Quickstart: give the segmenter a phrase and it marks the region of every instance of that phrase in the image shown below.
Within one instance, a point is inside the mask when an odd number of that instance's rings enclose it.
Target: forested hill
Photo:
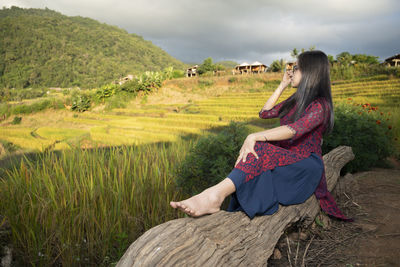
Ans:
[[[126,31],[115,26],[106,25],[89,18],[79,17],[69,17],[48,9],[24,9],[16,7],[0,9],[0,88],[20,88],[44,86],[49,87],[68,87],[77,86],[85,88],[89,88],[102,85],[127,74],[135,74],[145,71],[157,71],[169,66],[179,69],[183,69],[185,64],[171,56],[161,49],[150,42],[135,34],[130,34]]]

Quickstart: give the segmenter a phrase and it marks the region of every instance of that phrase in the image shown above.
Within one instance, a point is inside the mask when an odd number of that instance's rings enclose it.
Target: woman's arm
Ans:
[[[241,160],[245,162],[248,154],[251,153],[258,159],[258,155],[256,153],[254,149],[255,143],[258,141],[277,141],[290,139],[295,140],[308,133],[314,129],[321,124],[324,120],[324,112],[321,104],[317,101],[313,101],[305,110],[304,115],[296,121],[290,124],[277,127],[260,132],[253,133],[247,136],[241,149],[239,153],[239,156],[234,166]]]
[[[269,110],[272,109],[282,93],[287,87],[290,83],[291,82],[291,78],[293,75],[294,74],[290,71],[286,71],[284,74],[284,75],[281,82],[278,87],[270,97],[267,101],[263,107],[261,111],[265,110]]]
[[[248,154],[251,153],[258,159],[258,156],[255,151],[254,148],[256,141],[275,141],[284,140],[292,138],[296,134],[289,127],[285,126],[279,126],[265,131],[254,133],[248,135],[243,144],[236,162],[235,167],[239,161],[242,160],[245,162]]]
[[[290,128],[285,125],[281,126],[279,126],[274,128],[259,132],[253,133],[249,135],[249,138],[255,141],[277,141],[290,139],[295,136],[295,132]]]

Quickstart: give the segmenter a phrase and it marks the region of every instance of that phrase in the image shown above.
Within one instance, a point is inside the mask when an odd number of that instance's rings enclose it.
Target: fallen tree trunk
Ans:
[[[306,202],[298,205],[280,206],[278,212],[269,216],[257,216],[251,220],[242,212],[232,212],[220,211],[211,215],[204,216],[197,218],[185,218],[172,220],[157,226],[147,231],[130,246],[118,263],[116,267],[145,266],[245,266],[265,266],[284,230],[290,225],[299,221],[306,225],[312,222],[320,210],[319,203],[313,194]],[[332,191],[337,181],[342,167],[354,157],[351,147],[341,146],[324,155],[324,160],[328,190]]]

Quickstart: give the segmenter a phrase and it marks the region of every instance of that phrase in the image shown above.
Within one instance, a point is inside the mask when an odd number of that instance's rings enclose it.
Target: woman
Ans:
[[[281,126],[264,131],[251,134],[245,140],[234,168],[227,178],[219,183],[188,199],[178,202],[171,201],[170,205],[181,210],[191,216],[196,217],[217,212],[225,198],[232,193],[232,197],[227,211],[243,211],[251,218],[257,215],[267,215],[275,213],[279,209],[279,204],[288,205],[303,203],[314,193],[320,201],[321,208],[330,215],[348,221],[352,220],[345,217],[337,207],[335,201],[327,190],[321,146],[322,142],[322,134],[332,131],[334,120],[329,71],[330,65],[326,54],[321,51],[308,51],[299,55],[298,60],[291,71],[286,71],[280,84],[261,110],[259,116],[264,119],[280,117]],[[276,105],[277,100],[289,84],[293,87],[297,88],[296,92],[287,99]]]

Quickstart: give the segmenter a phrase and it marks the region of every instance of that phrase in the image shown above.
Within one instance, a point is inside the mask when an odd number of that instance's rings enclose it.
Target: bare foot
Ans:
[[[193,217],[198,217],[207,214],[211,214],[219,211],[222,203],[224,199],[224,197],[218,195],[216,191],[209,188],[198,194],[188,199],[179,202],[175,202],[171,201],[170,204],[173,208],[177,208],[189,215]]]

